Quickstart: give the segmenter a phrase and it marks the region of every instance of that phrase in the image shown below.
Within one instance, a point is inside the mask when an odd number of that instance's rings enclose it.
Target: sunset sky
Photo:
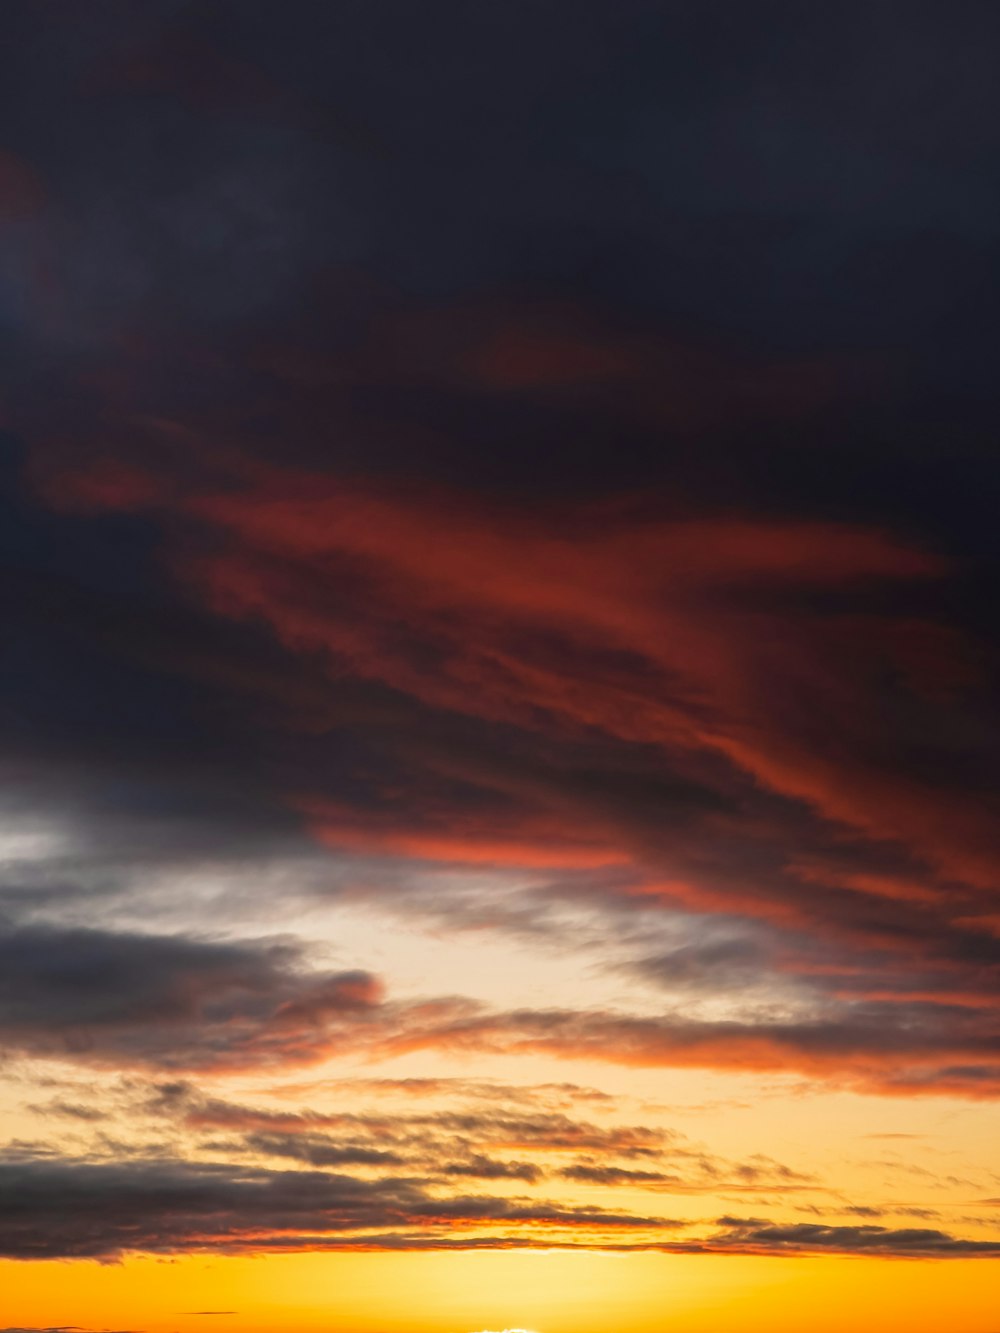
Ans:
[[[0,719],[0,1333],[1000,1333],[1000,82],[1000,10],[981,0],[6,0],[0,85],[0,529],[4,615]]]

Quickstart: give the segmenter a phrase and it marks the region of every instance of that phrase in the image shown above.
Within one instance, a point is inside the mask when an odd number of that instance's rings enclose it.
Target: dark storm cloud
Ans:
[[[361,1017],[378,1004],[378,985],[370,975],[358,972],[323,973],[303,968],[298,949],[287,943],[271,941],[230,942],[49,926],[24,926],[0,930],[0,1030],[8,1051],[90,1061],[107,1065],[151,1064],[163,1067],[220,1068],[313,1059],[333,1048],[338,1021]]]
[[[129,521],[48,524],[14,475],[16,465],[5,457],[0,472],[0,591],[10,643],[0,672],[7,706],[0,718],[0,759],[5,777],[4,811],[22,827],[38,821],[58,834],[54,851],[28,865],[5,858],[0,904],[36,908],[109,897],[155,866],[260,860],[311,855],[297,818],[276,795],[260,735],[241,732],[231,703],[234,684],[244,669],[257,681],[269,676],[274,658],[263,643],[255,650],[182,602],[157,579],[154,537]]]
[[[740,882],[790,901],[850,918],[865,909],[875,930],[885,897],[912,901],[929,918],[936,874],[982,888],[996,851],[982,794],[951,779],[951,745],[916,747],[910,724],[930,722],[945,736],[980,695],[963,699],[962,640],[937,621],[866,606],[867,586],[943,579],[947,565],[882,534],[835,527],[621,519],[617,531],[596,538],[571,521],[561,540],[576,543],[574,558],[562,569],[547,528],[528,534],[490,513],[467,517],[449,504],[405,504],[365,492],[353,496],[323,479],[275,473],[264,496],[192,497],[188,506],[233,543],[227,553],[191,571],[219,611],[248,621],[269,620],[278,636],[336,659],[349,649],[353,673],[385,688],[400,727],[390,748],[381,732],[339,736],[344,757],[358,757],[372,775],[413,786],[414,802],[405,821],[378,797],[380,788],[305,791],[300,806],[324,840],[342,848],[487,864],[553,862],[571,870],[614,863],[627,856],[664,859],[668,845],[676,873],[715,880],[715,897],[738,899]],[[823,598],[845,585],[849,606],[756,608],[771,637],[766,645],[744,638],[747,601],[801,585]],[[635,563],[654,555],[679,574],[695,605],[649,604],[654,590],[634,587]],[[833,764],[817,759],[812,742],[818,702],[836,714],[856,747]],[[847,824],[874,844],[867,866],[838,849],[830,825]],[[894,671],[911,694],[902,707],[882,709],[880,675]],[[970,782],[991,763],[989,731],[969,744]],[[460,609],[474,635],[457,641],[435,616],[443,608]],[[703,653],[706,632],[733,656],[730,680]],[[560,749],[541,758],[531,733],[540,723],[559,734]],[[592,593],[593,566],[621,590],[619,607]],[[586,754],[573,731],[583,721],[606,733]],[[427,555],[432,531],[469,566]],[[482,580],[495,583],[493,619],[481,625]],[[844,656],[843,635],[863,634],[867,659]],[[654,621],[680,646],[670,652],[648,640]],[[535,622],[543,603],[557,620],[542,637]],[[319,763],[322,749],[300,745],[299,766]],[[566,652],[582,636],[592,650],[569,661]],[[596,644],[610,630],[620,646],[614,654]],[[339,726],[341,708],[333,695],[328,726]],[[355,529],[353,512],[367,512],[371,529]],[[885,763],[914,753],[906,773]],[[667,693],[654,688],[653,670],[667,675]],[[427,621],[402,604],[417,596]],[[707,737],[697,728],[709,722],[723,734]],[[418,773],[429,800],[417,802]],[[774,676],[791,681],[779,696]],[[441,813],[428,819],[430,796]]]
[[[414,501],[236,461],[221,493],[189,494],[180,506],[227,544],[194,566],[199,588],[222,615],[269,622],[280,642],[307,649],[306,672],[343,660],[387,701],[388,714],[369,714],[365,735],[341,720],[359,695],[329,696],[337,753],[366,777],[324,790],[323,745],[292,737],[301,794],[293,800],[319,840],[342,852],[438,864],[555,867],[586,895],[589,874],[609,873],[605,903],[722,908],[771,921],[831,928],[844,951],[867,949],[844,974],[843,992],[895,990],[903,1000],[932,992],[995,993],[997,972],[990,937],[974,928],[995,871],[995,821],[982,782],[993,763],[991,733],[965,728],[983,691],[962,636],[936,619],[892,608],[879,588],[917,589],[949,577],[948,563],[888,534],[833,525],[687,520],[660,522],[621,513],[598,534],[563,516],[563,536],[470,501],[466,513],[453,497]],[[688,988],[696,971],[746,986],[775,969],[809,977],[808,949],[790,960],[754,941],[718,938],[695,949],[667,955],[645,975]],[[652,557],[664,566],[648,588],[637,573]],[[389,794],[402,784],[411,795],[404,817]],[[824,757],[830,738],[828,715],[837,719],[836,759]],[[746,616],[769,630],[765,639],[746,636]],[[642,875],[666,876],[664,889],[650,895]],[[881,677],[900,682],[891,708]],[[958,768],[952,735],[963,739]],[[800,589],[819,599],[799,606]],[[838,828],[855,835],[847,850]]]
[[[17,922],[0,936],[0,1033],[11,1050],[101,1062],[222,1070],[318,1059],[343,1048],[504,1050],[734,1070],[789,1069],[881,1092],[994,1097],[999,1087],[996,449],[999,92],[988,60],[998,24],[989,6],[871,4],[754,6],[540,3],[321,4],[215,0],[210,5],[13,4],[0,171],[0,358],[10,450],[0,513],[5,641],[0,756],[17,817],[45,817],[68,836],[62,852],[5,868],[0,905]],[[456,926],[532,931],[566,943],[559,911],[581,907],[632,977],[665,995],[662,1016],[379,1006],[367,973],[317,973],[285,946],[115,932],[100,925],[108,897],[127,894],[152,911],[149,870],[272,864],[287,870],[289,899],[342,893]],[[556,1147],[648,1157],[665,1144],[575,1123],[512,1115],[409,1123],[401,1133],[462,1137],[461,1151],[428,1155],[443,1172],[524,1170],[492,1153]],[[306,1119],[291,1133],[259,1112],[244,1146],[318,1165],[376,1165],[398,1149],[322,1138]],[[673,1008],[684,996],[723,992],[758,1004],[733,1022],[698,1022]],[[160,892],[200,926],[213,908],[176,877]],[[267,894],[248,874],[230,894],[236,928]],[[521,893],[470,886],[474,869],[521,877]]]
[[[29,3],[14,6],[22,53],[6,82],[11,148],[44,182],[47,210],[57,216],[64,304],[91,314],[91,327],[191,325],[207,311],[228,330],[268,316],[297,331],[289,364],[300,396],[328,350],[349,351],[376,311],[458,301],[480,292],[536,295],[567,309],[574,325],[594,314],[622,325],[805,359],[806,369],[830,352],[887,360],[892,372],[847,417],[812,429],[807,466],[798,433],[779,429],[765,441],[737,426],[722,442],[710,432],[696,452],[665,447],[662,432],[636,430],[623,451],[617,401],[595,414],[592,395],[521,409],[361,382],[362,430],[352,439],[282,441],[282,447],[335,455],[362,469],[413,471],[399,433],[415,416],[428,425],[420,466],[473,481],[605,489],[609,473],[626,485],[671,474],[697,493],[791,504],[955,511],[965,488],[947,462],[957,449],[970,467],[988,471],[979,443],[993,314],[997,211],[986,163],[994,158],[997,93],[984,62],[996,21],[985,7],[971,7],[958,24],[948,6],[850,3],[832,11],[787,4],[736,14],[725,0],[659,11],[640,1],[587,9],[563,0],[503,9],[438,2],[417,15],[404,3],[349,7],[332,19],[324,6],[302,0],[284,7],[280,24],[266,4],[232,0],[201,11],[166,3],[139,16],[60,5],[60,23],[42,23]],[[942,440],[922,411],[930,401],[939,413],[979,415],[961,439]],[[920,457],[905,458],[895,424],[922,432]],[[697,420],[716,396],[711,379],[694,403]],[[989,508],[968,489],[981,537]],[[18,308],[42,306],[42,292],[29,290]],[[599,370],[615,357],[576,358]],[[568,410],[580,431],[561,431]]]
[[[106,1081],[25,1093],[36,1126],[0,1162],[0,1251],[9,1258],[113,1258],[130,1253],[587,1247],[677,1253],[997,1258],[989,1221],[964,1239],[926,1210],[867,1200],[819,1212],[825,1181],[762,1154],[725,1157],[578,1089],[379,1078],[230,1096],[188,1080],[419,1051],[611,1061],[651,1068],[785,1073],[869,1094],[1000,1096],[1000,576],[996,367],[1000,338],[1000,90],[993,67],[1000,20],[991,5],[615,0],[425,1],[183,0],[10,0],[0,80],[0,596],[5,636],[0,671],[0,1045],[9,1059],[51,1057]],[[463,998],[444,966],[418,999],[386,1000],[370,972],[334,969],[258,922],[342,902],[445,934],[496,931],[600,970],[602,984],[642,989],[633,1013],[583,991],[542,1008],[516,991],[493,1007]],[[783,1217],[680,1221],[540,1197],[550,1185],[584,1198],[718,1195]],[[892,1162],[924,1187],[987,1195],[993,1185]]]

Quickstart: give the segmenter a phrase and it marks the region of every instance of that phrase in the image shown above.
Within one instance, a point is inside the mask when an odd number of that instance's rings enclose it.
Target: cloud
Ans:
[[[289,940],[213,940],[187,935],[156,935],[39,924],[0,928],[0,959],[5,962],[0,994],[0,1028],[11,1051],[107,1065],[148,1065],[182,1070],[229,1070],[314,1063],[340,1050],[392,1055],[419,1049],[531,1052],[649,1066],[796,1071],[883,1093],[992,1096],[1000,1083],[995,1053],[997,1007],[907,997],[858,1001],[803,998],[792,1017],[698,1022],[679,1013],[650,1017],[608,1012],[559,1010],[495,1011],[457,998],[411,1004],[385,1003],[377,979],[362,971],[324,972],[311,968],[301,946]],[[608,1140],[596,1130],[589,1141],[571,1120],[517,1121],[529,1142],[535,1130],[567,1134],[566,1146],[591,1147]],[[265,1115],[256,1121],[259,1134],[283,1128]],[[95,1113],[56,1105],[62,1114],[82,1119]],[[712,945],[699,956],[720,964]],[[456,1129],[475,1117],[454,1116]],[[315,1142],[314,1152],[341,1151]]]
[[[552,1175],[582,1184],[658,1189],[681,1194],[732,1193],[777,1194],[826,1189],[822,1182],[760,1153],[736,1161],[720,1156],[675,1130],[623,1123],[601,1124],[544,1108],[545,1090],[494,1088],[491,1110],[440,1110],[418,1113],[404,1109],[315,1110],[300,1106],[294,1111],[249,1106],[200,1096],[193,1087],[180,1085],[159,1090],[139,1103],[139,1110],[168,1118],[175,1126],[197,1132],[215,1128],[239,1132],[240,1138],[200,1141],[203,1152],[287,1157],[316,1166],[399,1167],[426,1184],[470,1179],[523,1181],[533,1185]],[[533,1095],[540,1104],[530,1115],[524,1110]],[[561,1165],[573,1153],[570,1166]]]
[[[669,1172],[628,1167],[587,1159],[576,1162],[560,1171],[561,1177],[581,1184],[644,1189],[657,1189],[680,1193],[724,1193],[782,1194],[814,1190],[826,1192],[827,1188],[815,1177],[801,1173],[762,1155],[743,1161],[729,1161],[683,1143],[675,1144],[661,1155],[675,1169]]]
[[[638,1185],[638,1186],[682,1183],[679,1176],[656,1171],[639,1170],[614,1166],[605,1166],[588,1163],[578,1163],[562,1170],[560,1174],[567,1179],[589,1184],[624,1185]]]
[[[291,1158],[318,1167],[355,1165],[380,1166],[401,1165],[404,1160],[398,1153],[358,1144],[339,1144],[322,1135],[305,1132],[297,1134],[273,1134],[259,1133],[247,1135],[245,1141],[246,1147],[255,1152],[265,1155]]]
[[[149,935],[47,925],[0,929],[0,1031],[9,1050],[116,1065],[145,1064],[168,1068],[229,1068],[313,1060],[335,1047],[337,1025],[357,1020],[377,1007],[380,992],[374,978],[363,972],[322,973],[304,968],[299,947],[286,941],[215,941],[180,935]]]
[[[228,685],[242,743],[259,741],[266,758],[249,762],[198,737],[221,764],[201,820],[202,794],[145,742],[128,760],[160,784],[136,819],[85,809],[109,854],[84,845],[75,857],[89,892],[149,898],[142,856],[164,865],[206,849],[228,866],[233,904],[251,908],[263,889],[238,889],[231,859],[257,844],[300,901],[337,897],[454,926],[564,936],[566,910],[585,915],[611,966],[670,997],[729,992],[746,1018],[725,1032],[663,1022],[659,1036],[624,1017],[622,1058],[710,1067],[791,1069],[891,1092],[993,1096],[996,1062],[982,1058],[1000,990],[1000,960],[984,896],[994,873],[994,820],[965,761],[988,770],[988,734],[962,721],[984,707],[982,662],[968,636],[946,623],[953,564],[922,544],[871,524],[657,512],[631,500],[545,507],[528,520],[504,500],[432,485],[410,489],[260,460],[248,449],[195,448],[196,432],[170,436],[153,426],[145,485],[106,489],[125,461],[113,441],[98,456],[63,445],[35,467],[36,482],[67,521],[95,531],[122,518],[161,533],[175,579],[166,616],[149,627],[202,709]],[[2,889],[11,910],[64,915],[73,900],[61,856]],[[274,1059],[313,1060],[351,1043],[316,1023],[303,998],[284,1001],[283,1022],[313,1035],[273,1045]],[[599,1018],[525,1019],[524,1050],[544,1025],[563,1029],[547,1046],[566,1055],[594,1052]],[[384,1052],[424,1039],[420,1015],[381,1009],[378,1024],[355,1024]],[[877,1026],[899,1037],[906,1062],[895,1072],[870,1069]],[[514,1041],[501,1015],[477,1022],[486,1045]],[[884,672],[899,680],[906,708],[883,707]],[[239,797],[229,825],[212,811],[221,790]],[[473,1043],[473,1024],[456,1024],[436,1040]],[[471,870],[509,877],[510,892],[478,884]],[[93,623],[60,593],[74,634]],[[116,659],[140,650],[142,637],[113,643]],[[52,631],[28,599],[35,633]],[[263,1060],[263,1042],[247,1042],[247,1059]],[[973,737],[958,757],[947,737]]]
[[[451,1163],[458,1145],[473,1150],[472,1165],[488,1165],[488,1153],[499,1151],[559,1153],[592,1151],[631,1159],[654,1157],[670,1149],[680,1150],[680,1135],[670,1129],[630,1124],[602,1124],[530,1104],[530,1089],[517,1089],[508,1103],[505,1089],[494,1088],[492,1109],[452,1108],[413,1113],[381,1110],[316,1110],[300,1105],[294,1110],[249,1105],[201,1095],[192,1086],[184,1083],[158,1086],[144,1104],[147,1109],[196,1130],[217,1129],[244,1132],[251,1147],[262,1140],[272,1147],[304,1141],[306,1151],[322,1142],[333,1148],[362,1145],[393,1151],[419,1150],[427,1161],[442,1155],[445,1165]]]
[[[630,961],[622,969],[652,982],[671,992],[686,991],[720,994],[733,990],[745,990],[761,983],[773,985],[773,973],[778,970],[777,960],[757,938],[736,936],[704,939],[681,944],[669,950]]]
[[[706,0],[679,24],[671,5],[563,3],[533,30],[449,0],[443,24],[396,0],[342,7],[333,42],[319,6],[220,0],[208,8],[154,0],[144,6],[14,5],[19,48],[0,172],[0,578],[5,638],[0,691],[0,1039],[28,1124],[1,1171],[0,1236],[13,1253],[108,1258],[129,1251],[596,1246],[692,1253],[996,1256],[988,1219],[967,1240],[911,1205],[868,1197],[802,1223],[796,1204],[824,1180],[751,1150],[731,1159],[660,1125],[665,1114],[559,1088],[516,1092],[476,1077],[501,1057],[718,1072],[774,1090],[803,1082],[896,1098],[1000,1096],[1000,772],[996,544],[997,191],[1000,106],[988,5],[894,22],[888,6],[786,6],[781,43],[743,7]],[[386,1063],[419,1052],[415,1065],[474,1061],[463,1080],[372,1080],[321,1089],[257,1087],[338,1058]],[[565,1202],[718,1194],[776,1214],[687,1224]],[[393,979],[398,947],[434,953],[528,941],[536,967],[488,968],[461,994],[470,959]],[[965,1166],[909,1183],[975,1198],[996,1189]],[[327,955],[270,931],[288,926],[337,946],[340,921],[376,944]]]
[[[444,488],[400,491],[318,471],[275,466],[236,452],[162,468],[153,451],[151,497],[137,505],[175,541],[177,575],[216,622],[267,633],[303,697],[333,680],[311,726],[337,730],[367,778],[329,790],[304,754],[295,789],[275,792],[335,853],[418,865],[545,869],[596,906],[727,913],[808,935],[820,927],[859,971],[843,973],[843,991],[968,992],[971,977],[962,952],[984,932],[972,923],[975,898],[994,881],[994,821],[967,764],[990,766],[990,730],[976,741],[963,718],[988,709],[979,650],[944,614],[953,565],[919,544],[869,525],[647,513],[638,504],[562,507],[526,520],[512,506]],[[648,956],[645,979],[675,988],[766,983],[775,971],[809,972],[809,962],[723,932],[716,941]],[[88,472],[54,464],[44,485],[59,504],[76,506]],[[443,890],[409,898],[412,907],[462,917],[457,903]],[[883,707],[885,673],[899,682],[907,707]],[[380,724],[355,735],[349,717],[374,707]],[[975,996],[996,988],[996,968],[973,977]],[[971,740],[960,756],[948,740],[958,729]],[[404,810],[385,793],[406,791]]]
[[[48,1116],[91,1123],[103,1120],[107,1117],[107,1112],[101,1110],[96,1107],[55,1099],[48,1103],[31,1105],[28,1109],[38,1116]]]
[[[217,1249],[228,1252],[315,1249],[351,1244],[379,1248],[378,1229],[412,1225],[432,1246],[442,1230],[494,1225],[502,1229],[495,1243],[503,1244],[503,1228],[539,1227],[546,1231],[601,1235],[621,1229],[677,1228],[678,1221],[524,1199],[471,1196],[436,1198],[409,1180],[388,1178],[374,1181],[314,1171],[277,1172],[168,1159],[109,1163],[27,1158],[0,1164],[0,1253],[9,1259],[110,1258],[130,1252],[175,1253]]]
[[[481,1179],[502,1179],[523,1180],[533,1183],[538,1181],[543,1173],[539,1167],[531,1163],[516,1161],[498,1161],[478,1154],[465,1161],[449,1162],[441,1168],[445,1176],[469,1177]]]
[[[960,1008],[926,1002],[907,1005],[874,1002],[834,1008],[832,1012],[785,1020],[770,1018],[716,1021],[691,1019],[682,1013],[651,1017],[596,1011],[526,1010],[495,1014],[476,1006],[459,1007],[422,1028],[414,1022],[387,1043],[390,1050],[477,1050],[506,1053],[541,1053],[568,1059],[596,1059],[640,1067],[684,1067],[740,1071],[787,1070],[829,1079],[867,1091],[891,1095],[955,1095],[992,1097],[1000,1086],[1000,1069],[995,1060],[996,1010]]]
[[[842,1254],[859,1253],[921,1257],[938,1257],[987,1256],[1000,1254],[1000,1241],[962,1240],[939,1230],[926,1228],[892,1229],[879,1226],[830,1226],[819,1224],[799,1223],[788,1226],[762,1224],[753,1220],[722,1218],[719,1222],[728,1229],[719,1239],[724,1246],[731,1241],[745,1252],[802,1253],[829,1251]]]
[[[719,1218],[716,1231],[704,1231],[704,1224],[533,1200],[479,1196],[435,1197],[413,1181],[399,1178],[367,1180],[315,1171],[276,1172],[165,1159],[111,1163],[28,1158],[0,1165],[3,1190],[0,1206],[0,1253],[9,1258],[113,1258],[126,1253],[175,1253],[216,1251],[236,1253],[334,1249],[563,1248],[754,1254],[864,1253],[921,1258],[986,1257],[1000,1253],[1000,1241],[964,1239],[936,1229],[765,1222],[759,1219]],[[688,1229],[700,1233],[673,1241],[662,1234]]]

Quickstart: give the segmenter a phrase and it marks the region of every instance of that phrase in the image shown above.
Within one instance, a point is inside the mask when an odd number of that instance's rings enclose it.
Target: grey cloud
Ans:
[[[773,957],[757,938],[724,937],[684,944],[664,952],[645,957],[628,966],[638,976],[672,990],[710,990],[714,992],[743,988],[763,981],[773,983]]]
[[[318,1167],[354,1165],[385,1166],[402,1164],[404,1160],[399,1154],[359,1144],[341,1144],[327,1137],[312,1133],[290,1134],[275,1134],[258,1133],[249,1135],[244,1139],[247,1147],[261,1154],[290,1158]]]
[[[0,1033],[8,1050],[119,1065],[152,1065],[164,1068],[227,1068],[314,1058],[332,1045],[338,1023],[365,1015],[378,1001],[377,984],[369,974],[357,971],[324,973],[308,969],[297,946],[277,940],[215,941],[181,935],[152,935],[39,925],[0,929]]]
[[[447,1163],[442,1169],[444,1176],[453,1176],[483,1179],[508,1179],[521,1180],[533,1183],[540,1179],[543,1173],[539,1167],[531,1163],[516,1161],[500,1161],[477,1154],[465,1160]]]
[[[563,1178],[591,1184],[670,1188],[679,1191],[787,1192],[822,1187],[815,1179],[760,1153],[740,1162],[718,1157],[674,1130],[624,1124],[601,1126],[557,1112],[523,1113],[524,1089],[514,1089],[513,1107],[500,1103],[493,1113],[440,1111],[415,1113],[342,1110],[335,1105],[322,1111],[261,1108],[203,1096],[187,1084],[162,1085],[143,1106],[195,1130],[216,1128],[243,1131],[240,1141],[202,1145],[216,1151],[259,1151],[320,1165],[404,1163],[423,1176],[538,1181],[546,1170],[536,1162],[497,1156],[514,1150],[540,1155],[573,1151],[592,1153],[557,1172]],[[621,1166],[636,1161],[665,1163],[664,1167]]]
[[[107,1118],[108,1113],[91,1106],[56,1099],[48,1103],[31,1105],[27,1108],[37,1115],[62,1118],[86,1122],[97,1122]]]
[[[660,1172],[628,1169],[614,1166],[601,1166],[593,1164],[579,1163],[563,1169],[560,1173],[564,1178],[591,1184],[614,1185],[640,1185],[681,1183],[681,1177]]]
[[[368,1180],[316,1171],[271,1172],[255,1168],[199,1164],[167,1158],[117,1163],[29,1158],[0,1164],[0,1253],[10,1258],[112,1258],[128,1252],[171,1253],[217,1250],[225,1252],[338,1248],[492,1248],[548,1246],[714,1253],[864,1253],[934,1258],[996,1256],[1000,1241],[965,1239],[937,1229],[776,1223],[758,1218],[720,1217],[717,1231],[696,1239],[667,1240],[660,1235],[696,1224],[593,1207],[568,1207],[544,1200],[469,1195],[436,1199],[416,1181],[399,1178]],[[526,1229],[484,1235],[466,1229],[477,1225]],[[628,1232],[640,1233],[636,1240],[614,1239]]]
[[[715,1239],[723,1248],[733,1245],[739,1248],[775,1252],[828,1251],[838,1253],[871,1253],[883,1255],[908,1255],[923,1257],[991,1256],[1000,1254],[1000,1241],[960,1239],[940,1230],[928,1228],[892,1229],[876,1225],[846,1226],[800,1223],[783,1226],[750,1219],[723,1217],[718,1222],[727,1230]]]
[[[28,1159],[0,1164],[0,1254],[10,1258],[110,1258],[126,1252],[172,1253],[204,1249],[318,1248],[344,1237],[408,1223],[431,1227],[456,1223],[548,1223],[567,1227],[658,1228],[680,1225],[670,1219],[641,1217],[594,1208],[563,1207],[549,1202],[469,1196],[436,1199],[411,1181],[390,1178],[372,1181],[314,1171],[279,1172],[163,1159],[108,1164],[74,1160]]]
[[[806,1189],[822,1188],[814,1177],[804,1175],[778,1162],[760,1155],[745,1162],[731,1161],[674,1145],[668,1155],[671,1162],[687,1167],[687,1174],[625,1168],[616,1165],[590,1161],[577,1162],[559,1172],[565,1178],[584,1183],[618,1187],[665,1188],[677,1191],[702,1192],[786,1193]]]
[[[540,1110],[529,1113],[523,1109],[523,1095],[517,1098],[513,1107],[501,1104],[494,1112],[440,1110],[413,1114],[330,1109],[322,1111],[298,1108],[293,1111],[256,1107],[201,1094],[188,1083],[160,1085],[144,1105],[154,1113],[177,1118],[190,1127],[240,1130],[257,1135],[312,1136],[323,1130],[370,1138],[373,1142],[436,1152],[445,1148],[453,1153],[456,1145],[478,1150],[493,1149],[545,1152],[571,1150],[600,1152],[626,1158],[655,1158],[680,1138],[674,1131],[638,1125],[600,1125],[556,1111]]]
[[[635,1066],[802,1070],[885,1093],[954,1093],[990,1096],[1000,1087],[1000,1067],[995,1062],[998,1034],[995,1010],[919,1000],[906,1003],[862,1002],[829,1006],[788,1017],[756,1016],[723,1021],[697,1020],[678,1010],[654,1017],[593,1010],[518,1010],[493,1013],[473,1005],[459,1006],[422,1030],[413,1023],[402,1036],[387,1038],[387,1049],[456,1049],[546,1053],[569,1058],[597,1058]]]

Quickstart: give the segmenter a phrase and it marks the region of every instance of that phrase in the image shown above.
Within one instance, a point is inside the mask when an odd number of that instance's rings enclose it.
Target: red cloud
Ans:
[[[219,613],[265,620],[290,648],[325,653],[333,669],[384,682],[433,706],[530,727],[597,728],[623,740],[660,746],[683,757],[700,752],[723,756],[752,779],[868,836],[900,842],[948,876],[974,884],[990,884],[995,862],[993,826],[980,809],[924,781],[864,760],[865,740],[882,729],[877,677],[900,662],[900,630],[885,614],[813,612],[809,599],[891,580],[911,583],[944,575],[943,562],[878,532],[839,525],[712,520],[645,522],[597,512],[534,517],[486,509],[465,497],[405,497],[373,493],[322,478],[260,472],[250,488],[189,499],[188,509],[227,538],[223,551],[188,568]],[[919,689],[934,682],[945,637],[909,617],[904,669]],[[928,660],[908,649],[920,634],[936,645]]]
[[[64,505],[148,508],[164,526],[168,558],[195,598],[223,617],[263,625],[308,672],[376,685],[429,715],[475,723],[508,747],[499,753],[398,735],[403,764],[361,801],[307,787],[285,793],[324,843],[358,852],[491,866],[532,866],[572,872],[622,870],[603,890],[627,904],[740,914],[786,929],[821,929],[834,957],[778,950],[773,966],[833,1002],[874,1001],[902,1010],[933,996],[973,1015],[995,1009],[996,966],[991,954],[970,972],[981,930],[966,923],[990,918],[998,867],[997,822],[983,793],[953,780],[954,737],[967,733],[966,697],[981,687],[974,648],[934,610],[952,570],[943,558],[878,529],[838,523],[670,515],[651,518],[643,504],[512,506],[453,491],[365,485],[324,474],[260,464],[233,449],[193,453],[189,437],[175,433],[138,476],[107,450],[77,470],[49,465],[46,490]],[[945,1072],[980,1060],[954,1025],[898,1076],[851,1043],[823,1047],[764,1031],[720,1031],[679,1042],[675,1033],[604,1032],[622,1059],[847,1075],[865,1085],[922,1091],[932,1071],[977,1096],[990,1078]],[[580,771],[573,756],[595,754],[659,764],[675,785],[637,811],[629,800],[628,767]],[[592,1056],[592,1029],[572,1023],[558,1033],[518,1032],[517,1047]],[[670,822],[684,785],[707,798]],[[467,1039],[494,1041],[478,1018]],[[459,1030],[438,1030],[435,1041],[464,1041]],[[317,729],[324,727],[322,691],[315,692]]]
[[[634,1067],[695,1068],[741,1072],[780,1071],[830,1080],[861,1091],[887,1095],[947,1095],[993,1098],[1000,1094],[1000,1064],[996,1059],[998,1035],[993,1015],[974,1015],[962,1024],[918,1022],[906,1015],[899,1019],[891,1006],[859,1016],[845,1008],[825,1018],[780,1022],[698,1022],[671,1015],[660,1019],[586,1011],[520,1011],[506,1014],[460,1009],[423,1024],[415,1011],[408,1014],[397,1035],[386,1038],[383,1049],[394,1054],[423,1049],[476,1050],[510,1054],[539,1054],[570,1059],[597,1059]]]
[[[382,682],[433,707],[540,731],[594,729],[625,742],[661,747],[682,768],[708,757],[866,837],[896,842],[948,879],[989,888],[997,868],[996,821],[980,805],[897,762],[881,684],[889,673],[938,728],[948,728],[956,692],[976,681],[973,658],[954,630],[927,618],[894,615],[883,603],[858,611],[869,591],[892,583],[920,587],[949,573],[942,559],[876,530],[834,523],[768,522],[734,517],[650,520],[620,507],[527,513],[457,494],[378,491],[324,475],[275,469],[216,454],[211,477],[189,479],[167,506],[214,531],[213,555],[184,553],[177,566],[220,615],[266,622],[291,651],[323,654],[333,672]],[[568,828],[575,815],[549,811],[537,814],[540,835],[498,824],[454,840],[470,859],[504,863],[537,858],[543,841],[568,866],[621,860],[620,833]],[[54,498],[88,508],[155,505],[156,478],[102,457],[84,468],[47,475],[46,489]],[[456,856],[433,830],[371,829],[371,845],[407,854]],[[357,846],[366,842],[364,821],[348,829],[330,811],[316,822],[326,838]],[[179,487],[176,471],[163,498]]]

